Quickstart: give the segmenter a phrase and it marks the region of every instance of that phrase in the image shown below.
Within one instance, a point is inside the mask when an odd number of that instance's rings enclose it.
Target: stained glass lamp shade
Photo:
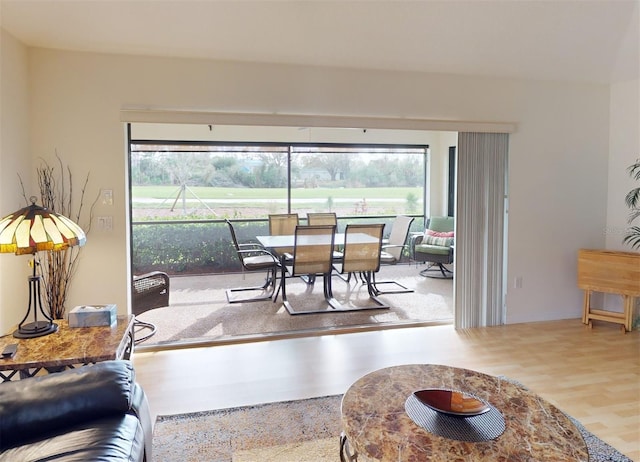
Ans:
[[[41,276],[37,275],[37,264],[35,256],[38,251],[60,251],[73,246],[83,246],[86,241],[86,236],[83,230],[67,217],[50,211],[35,204],[36,199],[31,197],[32,204],[0,219],[0,253],[13,253],[17,255],[34,254],[33,265],[33,275],[29,277],[29,304],[27,312],[13,335],[18,338],[31,338],[49,334],[57,331],[57,326],[53,321],[52,317],[43,310],[40,295],[40,284]],[[33,322],[25,323],[33,310]],[[39,320],[39,312],[45,319]]]

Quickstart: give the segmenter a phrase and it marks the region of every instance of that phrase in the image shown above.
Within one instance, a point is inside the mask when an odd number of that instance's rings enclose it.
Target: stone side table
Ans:
[[[31,377],[42,371],[52,372],[87,364],[116,359],[129,359],[134,346],[134,333],[133,328],[135,319],[133,315],[118,315],[116,323],[112,326],[71,328],[66,320],[55,320],[59,327],[58,331],[52,334],[40,337],[27,339],[16,339],[10,336],[0,337],[0,350],[10,343],[18,343],[17,354],[12,358],[0,359],[0,381],[8,381],[13,379],[17,373],[21,379]]]
[[[353,454],[353,460],[360,462],[387,461],[439,461],[443,462],[466,461],[522,461],[589,462],[586,444],[578,430],[564,413],[537,395],[507,380],[469,370],[439,365],[396,365],[373,372],[356,381],[344,395],[341,408],[343,429],[347,444]],[[499,412],[504,420],[504,431],[494,439],[477,442],[462,441],[434,434],[414,422],[405,409],[405,404],[415,391],[428,388],[441,388],[461,391],[477,397]],[[468,425],[464,417],[452,417],[462,426]]]

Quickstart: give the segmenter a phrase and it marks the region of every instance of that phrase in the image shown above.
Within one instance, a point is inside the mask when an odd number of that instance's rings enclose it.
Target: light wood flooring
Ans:
[[[386,366],[414,363],[432,363],[467,368],[495,375],[504,375],[519,381],[583,423],[590,431],[636,461],[640,461],[640,331],[622,334],[618,325],[596,321],[592,330],[576,319],[559,321],[532,323],[455,331],[452,326],[436,326],[334,335],[165,351],[134,353],[133,357],[138,379],[147,393],[153,414],[173,414],[344,393],[353,382],[366,373]]]

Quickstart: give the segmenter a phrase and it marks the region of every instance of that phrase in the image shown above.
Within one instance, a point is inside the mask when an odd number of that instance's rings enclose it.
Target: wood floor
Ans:
[[[589,430],[634,460],[640,462],[640,331],[622,334],[619,326],[597,321],[590,330],[577,319],[455,331],[451,325],[357,333],[154,352],[135,353],[133,357],[138,379],[147,393],[153,414],[172,414],[344,393],[353,382],[366,373],[386,366],[414,363],[432,363],[467,368],[495,375],[504,375],[519,381],[583,423]]]

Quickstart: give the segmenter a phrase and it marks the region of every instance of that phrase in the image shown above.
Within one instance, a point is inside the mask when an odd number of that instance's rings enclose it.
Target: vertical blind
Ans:
[[[459,132],[458,140],[456,227],[455,268],[456,277],[455,292],[455,328],[479,327],[504,324],[506,316],[504,303],[505,209],[507,176],[508,134],[496,133],[477,133]]]

